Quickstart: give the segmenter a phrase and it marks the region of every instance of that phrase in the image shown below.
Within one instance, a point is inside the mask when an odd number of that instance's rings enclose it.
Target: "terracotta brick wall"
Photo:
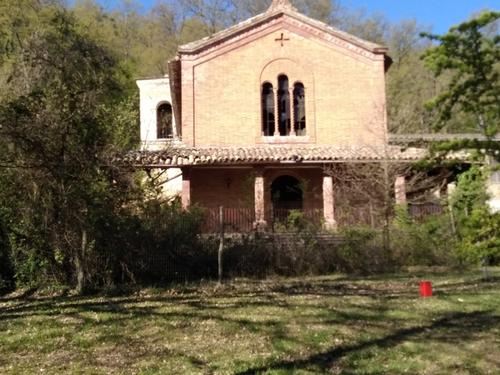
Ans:
[[[382,54],[375,54],[343,42],[332,43],[312,34],[310,26],[303,25],[298,21],[283,17],[257,27],[235,41],[225,43],[194,56],[182,55],[182,65],[183,141],[189,145],[246,145],[264,142],[261,136],[261,83],[269,79],[276,88],[278,74],[283,73],[289,76],[291,86],[298,79],[306,86],[306,112],[308,137],[297,140],[311,143],[340,145],[365,143],[378,144],[385,142],[386,117],[385,112],[385,93],[384,58]],[[284,42],[283,48],[275,39],[280,37],[282,32],[290,41]]]
[[[193,169],[191,173],[191,202],[209,208],[214,208],[222,205],[229,208],[254,208],[254,171],[251,169]],[[281,170],[273,169],[266,170],[264,175],[265,181],[265,192],[266,210],[270,209],[271,195],[271,184],[278,176],[289,175],[295,177],[300,181],[304,189],[304,209],[323,209],[322,194],[322,172],[321,168],[295,169],[290,168]]]
[[[221,206],[232,208],[245,207],[254,208],[254,177],[252,169],[194,169],[191,174],[191,202],[209,208],[213,208]]]

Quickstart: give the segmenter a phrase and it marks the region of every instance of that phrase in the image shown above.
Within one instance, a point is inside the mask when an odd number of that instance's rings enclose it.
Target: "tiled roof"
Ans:
[[[262,13],[212,35],[190,43],[179,46],[179,52],[184,53],[194,53],[199,50],[215,43],[216,44],[229,39],[233,36],[243,32],[249,28],[266,22],[270,19],[284,15],[288,16],[310,25],[319,29],[326,33],[333,35],[341,39],[372,52],[377,53],[386,53],[388,49],[384,46],[371,42],[365,40],[345,32],[322,22],[311,18],[297,11],[294,7],[282,6],[273,7],[271,6],[268,11]]]
[[[381,161],[385,160],[396,161],[415,161],[421,159],[427,155],[427,151],[423,149],[411,148],[402,149],[396,146],[379,147],[379,148],[364,146],[360,147],[308,146],[267,146],[231,147],[204,147],[194,148],[174,146],[161,151],[133,151],[116,158],[115,162],[121,163],[138,167],[171,167],[190,166],[268,164],[304,164],[367,161]]]

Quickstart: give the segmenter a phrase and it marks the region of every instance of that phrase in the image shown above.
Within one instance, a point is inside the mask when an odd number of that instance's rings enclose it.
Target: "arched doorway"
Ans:
[[[277,213],[281,211],[299,210],[303,208],[303,191],[300,182],[297,178],[287,175],[278,177],[274,180],[271,186],[271,197],[273,206],[273,210]]]

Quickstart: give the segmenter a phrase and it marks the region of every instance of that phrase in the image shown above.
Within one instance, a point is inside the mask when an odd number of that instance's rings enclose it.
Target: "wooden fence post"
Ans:
[[[223,260],[222,258],[224,246],[224,207],[220,205],[219,210],[219,216],[220,236],[220,240],[218,252],[218,280],[219,284],[222,284],[223,272]]]

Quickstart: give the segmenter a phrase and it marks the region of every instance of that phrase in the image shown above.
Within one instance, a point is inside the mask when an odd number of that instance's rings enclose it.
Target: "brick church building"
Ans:
[[[254,223],[265,228],[274,212],[281,209],[318,210],[327,228],[336,228],[334,185],[335,176],[330,167],[338,163],[394,161],[411,161],[422,157],[421,150],[389,145],[387,131],[385,75],[391,64],[387,48],[358,38],[301,14],[286,0],[274,0],[267,11],[211,36],[179,47],[177,57],[170,62],[169,77],[138,81],[141,100],[141,129],[142,149],[129,155],[129,161],[138,167],[166,171],[170,180],[165,186],[169,194],[180,194],[184,208],[194,204],[209,208],[221,206],[247,209],[254,213]]]

